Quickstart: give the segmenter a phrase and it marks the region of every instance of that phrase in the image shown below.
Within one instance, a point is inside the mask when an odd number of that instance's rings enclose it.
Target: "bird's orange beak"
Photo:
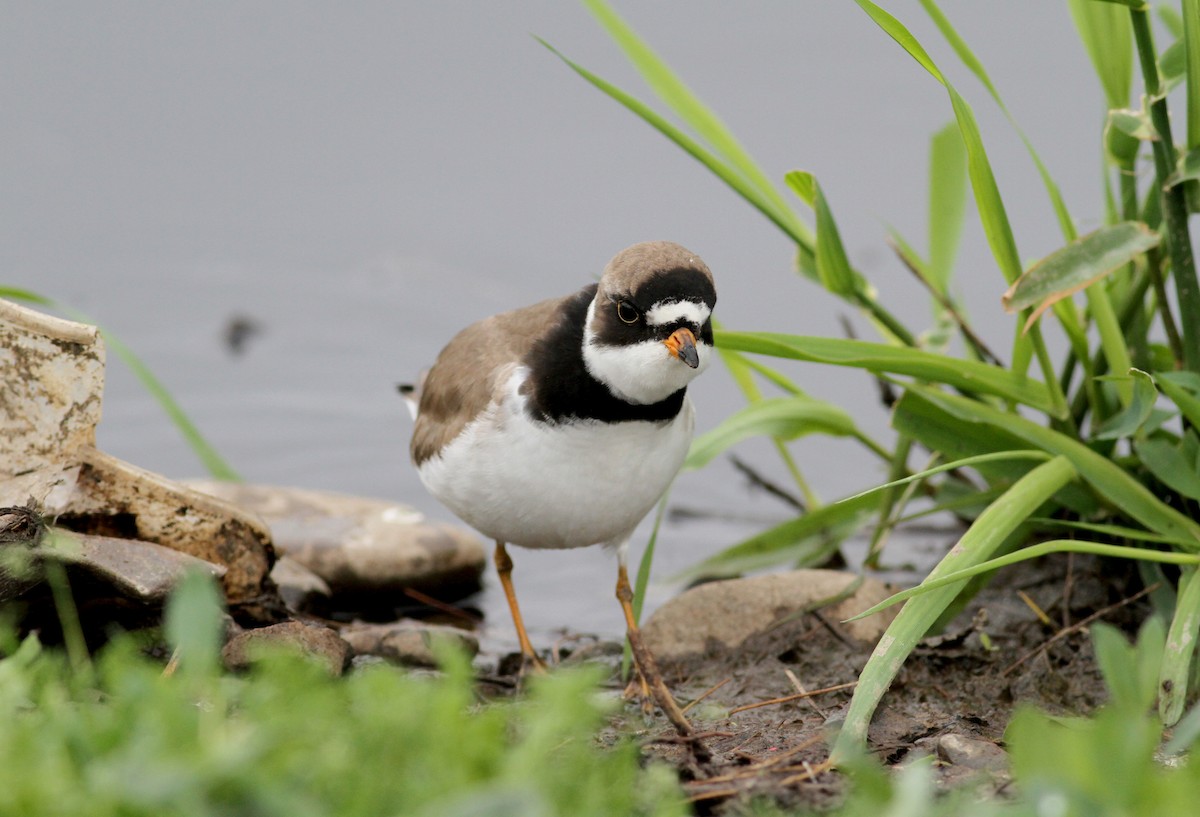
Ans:
[[[681,327],[663,342],[670,354],[683,362],[691,368],[695,369],[700,364],[693,331],[685,327]]]

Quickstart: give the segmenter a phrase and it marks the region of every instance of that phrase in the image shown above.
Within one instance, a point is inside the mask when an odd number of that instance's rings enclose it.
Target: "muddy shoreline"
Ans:
[[[1133,632],[1150,610],[1135,570],[1089,558],[1056,556],[1017,566],[997,575],[938,635],[925,639],[907,662],[879,707],[868,734],[868,751],[883,764],[894,767],[925,755],[935,756],[938,781],[947,787],[971,783],[1002,796],[1009,785],[1003,732],[1016,706],[1027,704],[1058,715],[1085,715],[1105,701],[1105,688],[1093,654],[1086,625],[1100,619]],[[674,766],[698,813],[735,814],[752,798],[767,798],[786,808],[824,809],[838,804],[843,794],[843,778],[828,769],[827,737],[836,729],[852,695],[852,686],[873,648],[846,636],[841,624],[816,610],[753,637],[735,649],[711,648],[704,654],[662,663],[663,672],[681,704],[699,700],[687,713],[714,756],[710,764],[700,768],[660,715],[648,726],[636,704],[627,704],[600,739],[607,742],[628,734],[641,743],[645,756]]]

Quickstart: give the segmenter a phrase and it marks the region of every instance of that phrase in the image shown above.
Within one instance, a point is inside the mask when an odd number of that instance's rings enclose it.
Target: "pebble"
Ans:
[[[691,588],[660,607],[643,627],[644,642],[659,658],[670,659],[705,653],[711,645],[734,649],[750,637],[766,630],[788,616],[842,592],[858,576],[847,572],[813,569],[711,582]],[[877,641],[898,611],[899,605],[860,621],[839,623],[890,596],[895,591],[876,579],[866,578],[851,597],[822,609],[821,613],[850,637],[865,642]]]
[[[349,665],[352,655],[352,647],[329,627],[288,620],[282,623],[241,632],[228,640],[221,653],[222,659],[229,671],[247,670],[263,653],[276,649],[294,650],[311,657],[323,664],[333,676],[340,676]]]
[[[478,639],[470,633],[451,626],[429,624],[408,620],[384,624],[355,623],[342,628],[341,637],[352,646],[356,654],[377,656],[395,662],[411,666],[430,667],[438,666],[433,643],[446,640],[473,658],[479,651]]]
[[[953,765],[969,769],[983,771],[1004,771],[1008,766],[1008,756],[1004,750],[991,741],[968,737],[954,733],[947,733],[939,737],[937,744],[937,754],[942,760]]]

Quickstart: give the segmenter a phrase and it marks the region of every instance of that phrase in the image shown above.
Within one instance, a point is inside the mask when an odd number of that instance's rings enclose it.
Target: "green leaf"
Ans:
[[[1119,558],[1188,567],[1195,567],[1200,560],[1197,555],[1145,548],[1130,547],[1075,539],[1057,539],[1023,547],[1016,551],[941,575],[937,578],[928,578],[919,585],[897,593],[848,619],[854,621],[868,617],[896,604],[946,586],[957,583],[1021,562],[1039,558],[1054,553],[1083,553],[1108,558]]]
[[[1195,465],[1184,456],[1179,445],[1157,437],[1135,441],[1134,448],[1137,457],[1155,478],[1174,491],[1193,500],[1200,500],[1200,474]]]
[[[755,535],[708,558],[673,577],[674,581],[691,581],[702,578],[723,578],[776,565],[786,561],[799,566],[819,564],[835,551],[842,540],[859,529],[878,507],[879,497],[874,494],[863,494],[819,507]]]
[[[1129,371],[1133,384],[1132,397],[1124,409],[1110,418],[1094,431],[1093,438],[1099,440],[1113,440],[1132,436],[1139,431],[1150,418],[1153,411],[1157,393],[1152,378],[1146,373],[1132,367]],[[1105,377],[1096,379],[1109,380],[1119,379],[1112,377]],[[1118,378],[1123,381],[1128,378]]]
[[[1049,413],[1054,413],[1054,405],[1044,384],[1006,369],[975,361],[952,358],[919,350],[854,340],[791,335],[775,333],[722,331],[715,334],[717,345],[740,351],[828,364],[861,368],[874,372],[898,374],[946,384],[968,391],[992,394]]]
[[[1200,148],[1193,148],[1185,153],[1181,154],[1177,162],[1177,170],[1168,177],[1166,184],[1170,187],[1186,182],[1200,179]]]
[[[220,661],[220,650],[224,641],[223,602],[220,591],[212,577],[198,569],[187,572],[168,599],[163,622],[166,639],[174,651],[182,672],[208,678],[216,672]]]
[[[908,601],[883,635],[861,673],[842,728],[836,739],[831,756],[834,763],[862,748],[871,718],[879,702],[915,645],[967,583],[962,581],[926,593]],[[986,561],[1000,544],[1021,524],[1077,474],[1067,457],[1057,457],[1036,467],[985,510],[955,546],[930,573],[928,579],[936,579],[945,574]]]
[[[928,231],[929,261],[927,267],[930,280],[938,293],[947,294],[962,231],[967,178],[965,148],[954,124],[950,122],[931,138],[929,164],[929,200]]]
[[[775,202],[775,196],[764,195],[760,188],[748,180],[745,176],[703,144],[663,117],[641,101],[568,58],[540,37],[539,42],[582,78],[638,116],[681,148],[707,168],[802,247],[813,245],[812,233],[789,208],[781,209]]]
[[[974,423],[965,434],[962,418],[909,389],[893,408],[892,423],[897,432],[910,435],[931,450],[940,452],[946,460],[960,460],[970,457],[976,458],[973,468],[994,488],[1006,488],[1030,471],[1030,465],[1012,456],[997,456],[1027,451],[1031,448],[1029,441],[1009,432],[1003,424],[987,425]],[[1086,517],[1094,516],[1101,508],[1093,493],[1082,484],[1072,483],[1059,492],[1057,499],[1076,514]],[[942,489],[952,489],[959,483],[947,481]],[[995,459],[984,462],[980,455],[995,455]]]
[[[1123,222],[1101,228],[1086,235],[1047,256],[1035,264],[1018,279],[1002,297],[1003,307],[1010,313],[1033,307],[1027,326],[1054,302],[1090,286],[1160,243],[1160,236],[1140,222]]]
[[[853,419],[841,408],[817,399],[805,396],[764,399],[751,403],[724,420],[718,427],[696,438],[683,467],[691,469],[702,467],[728,448],[745,439],[755,436],[769,436],[782,439],[789,439],[812,433],[822,433],[840,436],[854,435],[856,429]]]
[[[1155,700],[1158,673],[1165,641],[1165,630],[1162,620],[1156,616],[1150,616],[1142,626],[1136,644],[1130,645],[1122,632],[1115,627],[1104,622],[1099,622],[1091,627],[1090,632],[1097,662],[1103,675],[1110,694],[1110,704],[1137,712],[1144,712]]]
[[[1128,106],[1132,88],[1133,53],[1131,29],[1128,12],[1120,8],[1093,0],[1069,0],[1068,4],[1077,29],[1103,87],[1109,108],[1123,108]]]
[[[1180,720],[1189,690],[1189,678],[1200,632],[1200,571],[1194,567],[1181,570],[1175,612],[1168,630],[1157,686],[1160,719],[1165,727],[1173,726]]]
[[[1111,127],[1128,136],[1141,141],[1151,141],[1157,139],[1158,135],[1147,113],[1143,110],[1121,109],[1113,109],[1108,112],[1106,123],[1106,127]]]
[[[1200,551],[1200,523],[1172,508],[1157,497],[1120,466],[1073,438],[1020,416],[1001,411],[978,401],[915,384],[910,386],[895,408],[898,413],[903,403],[909,399],[929,401],[963,423],[962,435],[976,434],[980,424],[1004,431],[1021,439],[1026,446],[1033,446],[1052,454],[1067,456],[1083,478],[1097,494],[1112,506],[1155,532],[1191,543],[1186,549],[1193,552]]]
[[[813,208],[816,215],[816,269],[819,281],[828,291],[843,297],[851,296],[862,288],[857,276],[851,268],[833,215],[816,177],[812,174],[804,171],[795,170],[785,174],[785,183]]]
[[[947,90],[967,153],[969,175],[978,213],[994,258],[1010,286],[1020,275],[1022,271],[1016,244],[1001,196],[972,109],[936,67],[925,51],[902,24],[869,0],[856,0],[857,4],[887,33],[924,67]],[[1036,356],[1053,405],[1052,414],[1065,419],[1069,410],[1039,329],[1035,324],[1028,338],[1018,337],[1013,356],[1013,371],[1023,375],[1031,357]],[[1064,229],[1070,230],[1069,218],[1065,220]],[[1073,328],[1068,330],[1069,334],[1076,334]]]
[[[1172,400],[1192,426],[1200,427],[1200,391],[1200,376],[1192,372],[1156,372],[1154,375],[1155,381],[1164,394]]]

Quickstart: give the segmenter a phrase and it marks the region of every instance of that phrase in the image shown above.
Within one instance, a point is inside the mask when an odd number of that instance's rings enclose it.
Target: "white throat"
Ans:
[[[594,300],[587,311],[582,353],[584,363],[589,374],[607,387],[614,396],[628,403],[646,405],[658,403],[686,386],[709,365],[712,355],[712,347],[698,338],[695,345],[700,365],[693,369],[671,354],[663,342],[653,339],[630,345],[613,346],[599,343],[592,328],[595,306]]]

